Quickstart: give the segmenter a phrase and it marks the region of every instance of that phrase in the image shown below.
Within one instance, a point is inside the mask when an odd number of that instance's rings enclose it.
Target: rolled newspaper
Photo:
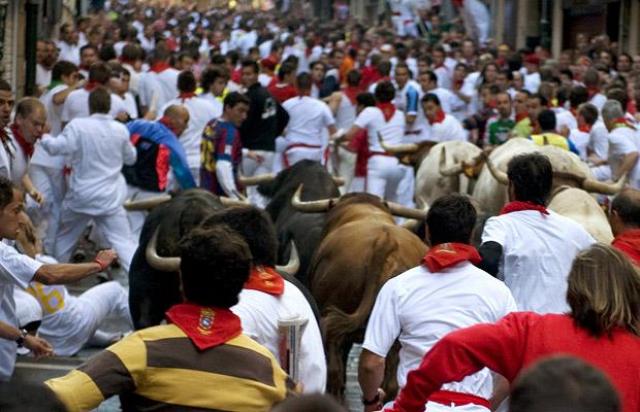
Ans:
[[[301,337],[308,320],[296,314],[291,317],[282,318],[278,319],[279,335],[279,344],[280,364],[294,382],[300,382],[300,353]]]

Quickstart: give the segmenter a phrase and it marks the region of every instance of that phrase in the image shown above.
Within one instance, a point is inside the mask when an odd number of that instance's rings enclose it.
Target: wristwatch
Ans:
[[[25,339],[28,334],[28,331],[25,329],[20,329],[20,335],[15,341],[19,348],[23,347]]]
[[[381,392],[378,390],[374,398],[367,400],[363,395],[362,400],[363,405],[368,406],[374,405],[378,403],[379,403],[380,399]]]

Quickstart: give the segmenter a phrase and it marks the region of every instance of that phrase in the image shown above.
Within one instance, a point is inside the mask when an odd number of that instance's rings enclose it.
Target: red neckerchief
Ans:
[[[121,56],[119,59],[120,63],[123,64],[128,64],[132,66],[135,62],[134,60],[126,58]]]
[[[34,145],[26,141],[20,129],[17,124],[13,123],[10,127],[14,137],[18,143],[28,160],[32,157],[34,150]]]
[[[632,125],[626,117],[621,117],[614,119],[614,123],[613,128],[614,129],[625,127],[631,128],[631,129],[635,131],[636,129],[634,125]]]
[[[455,80],[454,83],[454,89],[456,90],[462,87],[464,80],[462,79],[460,80]]]
[[[445,67],[444,63],[442,63],[438,65],[434,65],[433,70],[437,70],[437,69]]]
[[[611,245],[615,248],[621,251],[631,259],[633,264],[640,266],[640,229],[631,229],[624,232],[615,237]]]
[[[150,68],[149,71],[152,72],[156,73],[160,73],[170,68],[171,67],[169,63],[162,61],[154,63]]]
[[[91,92],[101,85],[101,84],[95,81],[89,81],[85,84],[84,88],[86,91]]]
[[[425,255],[422,262],[432,273],[439,272],[446,268],[456,265],[461,262],[465,261],[469,261],[474,264],[480,263],[482,259],[476,249],[471,245],[459,243],[443,243],[432,247]]]
[[[382,111],[384,117],[386,122],[387,122],[394,116],[396,109],[396,108],[392,103],[388,102],[384,103],[377,103],[376,106],[378,108]]]
[[[428,119],[430,124],[438,124],[443,122],[446,116],[444,112],[442,110],[438,110],[435,115],[435,117],[431,118]]]
[[[177,134],[169,118],[165,116],[163,116],[157,121],[162,124],[167,128],[175,135],[177,136]]]
[[[518,123],[523,120],[527,118],[529,116],[527,112],[522,112],[520,113],[516,113],[515,118],[516,123]]]
[[[578,126],[578,130],[585,133],[590,133],[592,126],[587,124],[583,124]]]
[[[284,291],[284,280],[282,277],[273,267],[260,265],[257,265],[252,268],[249,278],[244,285],[245,289],[257,290],[271,295],[278,296],[282,295]]]
[[[544,205],[541,205],[526,201],[513,201],[508,203],[501,209],[500,214],[506,214],[514,212],[521,211],[531,210],[540,212],[543,215],[548,215],[549,213],[547,209]]]
[[[190,303],[184,303],[172,306],[165,314],[168,321],[174,324],[183,331],[199,350],[206,350],[221,345],[238,336],[242,333],[241,319],[230,310],[226,308],[221,308],[205,307]]]
[[[343,91],[344,95],[348,98],[351,103],[355,105],[357,101],[357,96],[360,92],[360,89],[356,87],[348,86],[350,87],[346,87]]]
[[[179,99],[183,100],[183,101],[197,96],[196,95],[194,92],[181,92],[178,97]]]
[[[589,99],[590,99],[601,91],[600,90],[598,87],[589,87],[587,88],[588,94]]]
[[[89,71],[90,67],[85,65],[81,65],[77,68],[80,70],[82,70]]]

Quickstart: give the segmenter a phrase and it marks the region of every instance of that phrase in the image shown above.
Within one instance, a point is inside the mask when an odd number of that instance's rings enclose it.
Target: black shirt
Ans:
[[[247,118],[242,125],[239,130],[243,148],[254,150],[275,151],[275,140],[282,132],[288,123],[289,117],[286,111],[281,107],[267,90],[260,83],[256,83],[247,89],[246,95],[250,100],[250,106]]]

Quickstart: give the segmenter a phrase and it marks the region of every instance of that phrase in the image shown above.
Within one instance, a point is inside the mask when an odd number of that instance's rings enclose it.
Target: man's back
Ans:
[[[62,108],[61,115],[61,119],[63,123],[67,123],[77,118],[89,117],[89,106],[88,104],[90,91],[84,88],[72,91],[68,96]],[[121,112],[126,112],[126,108],[122,100],[111,94],[111,105],[109,113],[113,118]]]
[[[232,411],[266,411],[274,404],[284,399],[291,387],[286,375],[269,351],[245,335],[240,335],[220,345],[200,351],[178,326],[171,324],[141,330],[131,335],[94,357],[86,364],[64,377],[45,382],[65,404],[70,411],[89,410],[108,397],[118,394],[125,395],[124,411],[172,408],[183,411],[221,410]]]
[[[575,255],[596,241],[579,224],[552,211],[547,216],[536,210],[523,210],[490,218],[485,225],[481,242],[496,242],[502,246],[502,258],[500,270],[506,284],[510,288],[520,311],[533,311],[541,313],[564,313],[568,308],[565,297],[567,288],[566,279]]]
[[[324,103],[318,100],[305,96],[291,98],[283,103],[283,108],[289,113],[289,121],[285,138],[288,143],[300,143],[314,145],[321,145],[323,134],[327,127],[335,123],[329,107]]]

